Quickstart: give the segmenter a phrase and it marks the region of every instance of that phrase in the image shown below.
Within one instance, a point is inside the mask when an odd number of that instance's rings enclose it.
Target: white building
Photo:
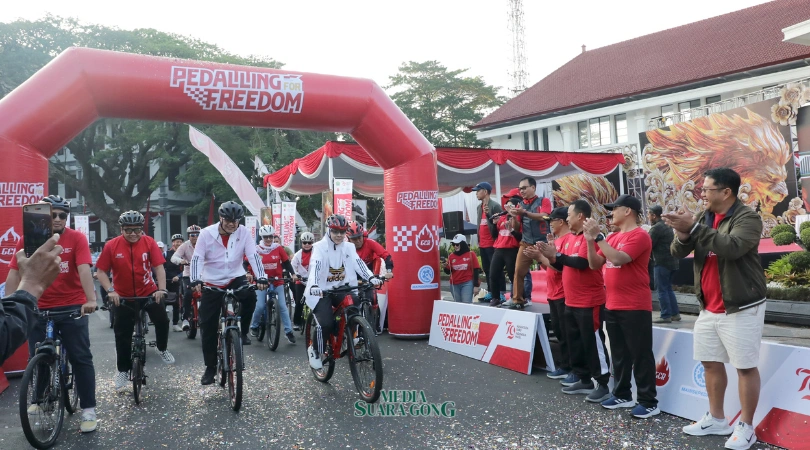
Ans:
[[[582,53],[483,119],[475,126],[478,138],[491,141],[491,148],[535,150],[622,152],[629,156],[640,157],[639,133],[714,112],[719,112],[777,96],[780,88],[786,83],[810,78],[810,47],[801,44],[810,44],[810,22],[799,23],[810,19],[810,0],[779,0],[592,50],[583,49]]]

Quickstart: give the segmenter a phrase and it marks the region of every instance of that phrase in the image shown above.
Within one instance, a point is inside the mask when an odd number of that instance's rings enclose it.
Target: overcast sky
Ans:
[[[403,61],[437,60],[451,69],[468,68],[471,76],[482,76],[487,83],[504,88],[503,95],[510,85],[511,43],[508,26],[509,0],[413,0],[397,2],[375,0],[212,1],[141,0],[127,3],[83,0],[29,0],[25,1],[6,1],[0,9],[0,22],[9,22],[19,18],[35,20],[49,13],[122,29],[151,28],[198,38],[240,55],[266,55],[284,63],[287,70],[371,78],[384,87]],[[576,1],[524,0],[524,17],[526,60],[530,86],[580,53],[583,44],[592,49],[763,3],[763,0],[679,0],[667,2],[632,0],[582,0]]]

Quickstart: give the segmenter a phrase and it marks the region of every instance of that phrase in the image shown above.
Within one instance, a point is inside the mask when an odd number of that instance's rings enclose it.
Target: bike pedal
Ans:
[[[148,343],[149,347],[156,347],[156,341],[152,341]]]

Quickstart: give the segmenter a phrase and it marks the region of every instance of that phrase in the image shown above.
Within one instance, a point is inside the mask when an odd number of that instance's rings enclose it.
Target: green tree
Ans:
[[[390,78],[390,84],[384,88],[393,93],[391,97],[405,114],[434,146],[487,147],[487,143],[476,139],[475,133],[469,128],[484,117],[484,115],[505,102],[505,98],[498,96],[496,87],[486,84],[482,78],[463,76],[467,69],[451,70],[436,61],[415,62],[411,61],[401,65],[397,74]]]

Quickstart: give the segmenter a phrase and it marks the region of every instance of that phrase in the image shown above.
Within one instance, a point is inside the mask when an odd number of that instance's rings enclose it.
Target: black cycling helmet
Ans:
[[[136,211],[126,211],[120,215],[118,223],[122,226],[143,226],[145,221],[144,216],[140,212]]]
[[[244,216],[244,211],[241,205],[233,201],[226,201],[219,207],[218,211],[219,217],[229,220],[236,221],[242,219]]]
[[[52,209],[59,209],[68,212],[70,211],[70,202],[58,195],[50,195],[43,198],[40,202],[49,203],[52,205]]]
[[[181,234],[175,234],[171,236],[171,241],[180,240],[184,240],[183,235]]]
[[[327,218],[327,227],[330,229],[344,231],[348,230],[348,223],[344,216],[337,214],[333,214]]]

